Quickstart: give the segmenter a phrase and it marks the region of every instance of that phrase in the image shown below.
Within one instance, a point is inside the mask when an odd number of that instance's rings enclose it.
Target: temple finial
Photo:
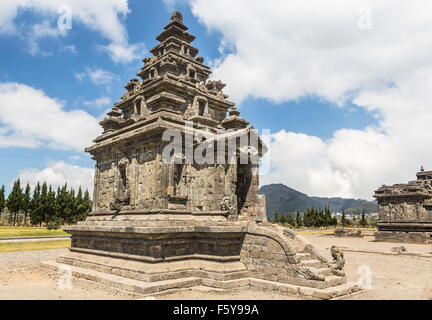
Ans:
[[[420,171],[423,172],[424,172],[424,169],[422,165]]]
[[[232,107],[229,113],[230,116],[239,116],[240,114],[240,113],[235,106],[232,106]]]
[[[181,13],[177,11],[174,11],[172,14],[170,21],[170,23],[176,22],[180,24],[183,24],[183,17]]]

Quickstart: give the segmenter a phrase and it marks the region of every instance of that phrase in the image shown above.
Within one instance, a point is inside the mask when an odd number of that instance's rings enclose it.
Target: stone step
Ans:
[[[323,268],[309,267],[304,267],[310,270],[314,273],[317,273],[322,275],[326,277],[326,276],[330,276],[333,275],[332,270],[331,268],[321,267]]]
[[[321,268],[322,266],[322,262],[318,260],[312,259],[308,259],[306,260],[302,260],[301,263],[303,266],[308,267],[312,267]]]
[[[61,264],[54,261],[50,261],[46,262],[41,262],[41,267],[49,269],[53,271],[59,272],[59,270],[68,270],[65,268],[70,268],[73,277],[80,278],[99,283],[103,285],[116,288],[122,290],[136,293],[144,295],[156,293],[168,290],[189,288],[201,285],[202,281],[200,278],[190,277],[179,279],[159,281],[157,282],[147,282],[135,280],[132,279],[87,269]]]
[[[325,279],[326,286],[327,288],[333,286],[342,285],[340,284],[345,284],[347,281],[345,277],[342,277],[334,275],[329,275],[331,276],[326,276]]]
[[[183,268],[179,270],[163,270],[161,269],[156,273],[153,267],[150,271],[147,264],[143,263],[133,263],[132,266],[130,261],[122,266],[117,263],[112,262],[119,259],[105,258],[96,263],[77,257],[58,257],[56,262],[62,264],[84,269],[88,269],[96,271],[115,275],[140,281],[153,282],[164,280],[172,280],[180,278],[191,277],[207,278],[211,280],[221,280],[223,281],[244,278],[248,276],[248,271],[244,269],[243,265],[241,269],[238,263],[231,263],[231,268],[227,269],[226,265],[224,270],[220,269],[216,272],[203,269],[202,265],[196,265],[192,268],[190,262],[186,261]],[[207,261],[207,267],[209,264]]]
[[[311,257],[310,253],[304,252],[299,252],[301,253],[296,253],[296,258],[300,261],[307,260],[311,259]]]
[[[334,284],[334,286],[329,288],[314,288],[253,278],[247,278],[225,281],[221,281],[191,277],[179,279],[153,282],[145,282],[114,275],[63,264],[52,261],[39,263],[41,267],[56,272],[70,268],[73,277],[89,280],[108,287],[143,295],[154,295],[194,288],[202,288],[204,286],[209,288],[218,290],[222,289],[227,290],[250,286],[250,287],[267,290],[276,290],[283,293],[306,296],[311,298],[322,299],[331,299],[359,291],[358,286],[352,283]],[[336,278],[341,278],[339,277],[330,276],[326,278],[325,284],[335,283]]]
[[[360,290],[356,284],[352,283],[345,283],[328,288],[324,288],[320,289],[290,284],[276,282],[265,280],[253,278],[249,282],[252,287],[269,290],[275,290],[286,293],[320,299],[331,299],[342,296],[350,294],[356,292]]]
[[[360,291],[360,289],[357,284],[356,284],[352,282],[349,282],[335,286],[323,289],[318,290],[314,290],[312,296],[315,298],[328,300],[331,299],[338,298]]]

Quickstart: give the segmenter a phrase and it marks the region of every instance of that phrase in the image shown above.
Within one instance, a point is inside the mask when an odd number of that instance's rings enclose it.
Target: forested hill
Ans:
[[[336,197],[332,198],[310,197],[283,184],[270,184],[260,188],[260,194],[266,195],[267,209],[267,215],[269,218],[273,218],[275,212],[284,213],[288,212],[293,213],[297,211],[303,212],[308,208],[324,209],[325,204],[329,204],[331,212],[340,212],[344,210],[348,212],[360,213],[363,208],[366,213],[377,212],[378,210],[377,202],[357,199],[347,199]]]

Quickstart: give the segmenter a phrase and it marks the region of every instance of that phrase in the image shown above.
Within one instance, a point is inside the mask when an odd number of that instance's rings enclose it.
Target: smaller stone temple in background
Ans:
[[[375,236],[377,241],[390,241],[420,243],[432,243],[432,171],[426,171],[422,168],[417,174],[417,180],[408,182],[407,184],[396,184],[392,186],[388,186],[384,185],[376,191],[374,197],[378,200],[379,210],[379,216],[378,231]]]

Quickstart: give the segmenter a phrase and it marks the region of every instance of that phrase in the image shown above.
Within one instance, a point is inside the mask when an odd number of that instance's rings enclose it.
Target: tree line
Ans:
[[[294,227],[319,227],[338,226],[338,220],[336,216],[332,216],[329,206],[325,204],[325,208],[320,210],[312,208],[308,208],[304,213],[303,218],[298,210],[295,218],[289,213],[285,214],[280,214],[276,212],[274,217],[273,222]],[[351,223],[347,218],[346,220],[345,211],[343,211],[340,223],[343,226],[351,224]],[[365,213],[363,209],[361,219],[358,223],[362,226],[366,226],[368,223],[365,217]]]
[[[85,220],[92,207],[92,202],[88,190],[83,193],[80,186],[77,193],[72,188],[68,189],[67,183],[62,187],[58,187],[55,192],[50,184],[49,187],[45,181],[42,185],[38,182],[33,191],[28,183],[23,189],[19,179],[14,182],[12,190],[7,198],[5,196],[5,187],[1,185],[0,192],[0,212],[7,208],[8,212],[7,222],[9,226],[26,225],[29,218],[31,225],[35,226],[47,224],[56,228],[64,224],[75,224],[79,221]],[[23,218],[21,223],[20,222],[20,214]]]

